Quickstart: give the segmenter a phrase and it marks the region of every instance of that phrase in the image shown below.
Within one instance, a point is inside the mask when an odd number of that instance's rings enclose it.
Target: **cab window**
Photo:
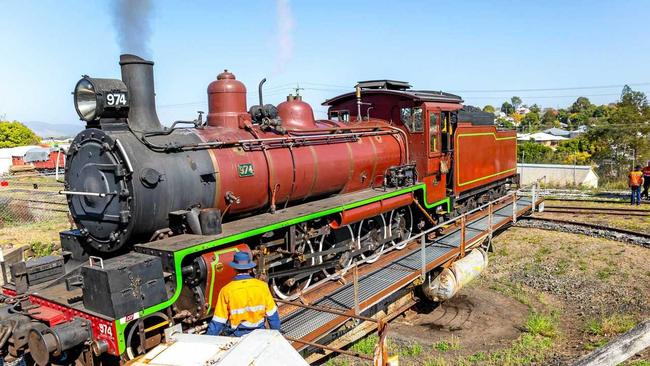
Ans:
[[[411,133],[423,132],[423,123],[422,108],[417,107],[415,108],[407,107],[409,108],[401,108],[400,113],[400,117],[401,121]]]
[[[349,122],[349,111],[347,110],[334,110],[329,112],[329,114],[328,119],[333,120],[335,119],[341,122]]]
[[[430,113],[429,120],[429,125],[430,137],[429,142],[430,146],[429,147],[429,151],[433,153],[439,151],[438,146],[438,130],[439,132],[437,121],[437,115],[434,113]]]
[[[452,123],[449,112],[442,112],[440,126],[441,124],[441,132],[443,133],[441,141],[442,145],[442,151],[447,152],[451,151],[451,143],[452,143],[451,139],[453,132],[453,128]]]

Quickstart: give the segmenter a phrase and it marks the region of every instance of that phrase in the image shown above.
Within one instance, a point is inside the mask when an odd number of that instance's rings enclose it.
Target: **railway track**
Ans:
[[[552,202],[552,201],[569,202],[583,202],[598,203],[617,204],[615,203],[622,204],[626,204],[630,202],[629,197],[624,199],[620,199],[614,198],[610,199],[586,198],[582,199],[578,198],[569,198],[549,197],[545,197],[545,201]],[[650,203],[646,201],[642,201],[642,204],[646,204]]]
[[[553,205],[551,206],[546,206],[544,210],[545,212],[560,213],[585,214],[602,214],[620,216],[646,216],[650,215],[650,210],[644,209],[625,208],[603,207],[594,207],[572,206],[561,206]]]
[[[571,233],[581,234],[598,237],[639,245],[650,249],[650,235],[628,230],[595,224],[566,220],[546,218],[535,216],[526,216],[517,222],[516,226],[534,228]]]

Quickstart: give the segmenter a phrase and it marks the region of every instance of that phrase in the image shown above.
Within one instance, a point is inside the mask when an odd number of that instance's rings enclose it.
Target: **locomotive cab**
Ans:
[[[355,98],[355,93],[348,93],[328,100],[323,104],[329,106],[329,116],[358,121],[373,118],[388,120],[407,135],[410,161],[415,164],[419,183],[424,183],[423,200],[427,209],[434,209],[441,214],[459,214],[475,208],[492,198],[505,193],[506,185],[516,180],[515,152],[516,146],[512,141],[516,139],[514,131],[498,131],[494,124],[494,116],[471,106],[464,106],[462,98],[456,95],[439,91],[413,90],[408,82],[389,80],[360,81],[357,85],[361,93]]]

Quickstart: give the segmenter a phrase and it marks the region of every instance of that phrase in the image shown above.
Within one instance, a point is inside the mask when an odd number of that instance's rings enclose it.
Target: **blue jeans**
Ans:
[[[631,204],[635,204],[640,205],[641,199],[641,187],[637,186],[638,187],[631,187]]]

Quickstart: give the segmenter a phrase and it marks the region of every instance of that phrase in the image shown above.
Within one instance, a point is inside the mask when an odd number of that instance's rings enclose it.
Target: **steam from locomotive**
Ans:
[[[149,43],[151,35],[151,19],[153,11],[153,4],[151,0],[139,0],[135,1],[129,0],[117,0],[109,2],[112,7],[112,20],[116,29],[117,40],[121,51],[124,53],[131,53],[143,55],[150,55]]]

